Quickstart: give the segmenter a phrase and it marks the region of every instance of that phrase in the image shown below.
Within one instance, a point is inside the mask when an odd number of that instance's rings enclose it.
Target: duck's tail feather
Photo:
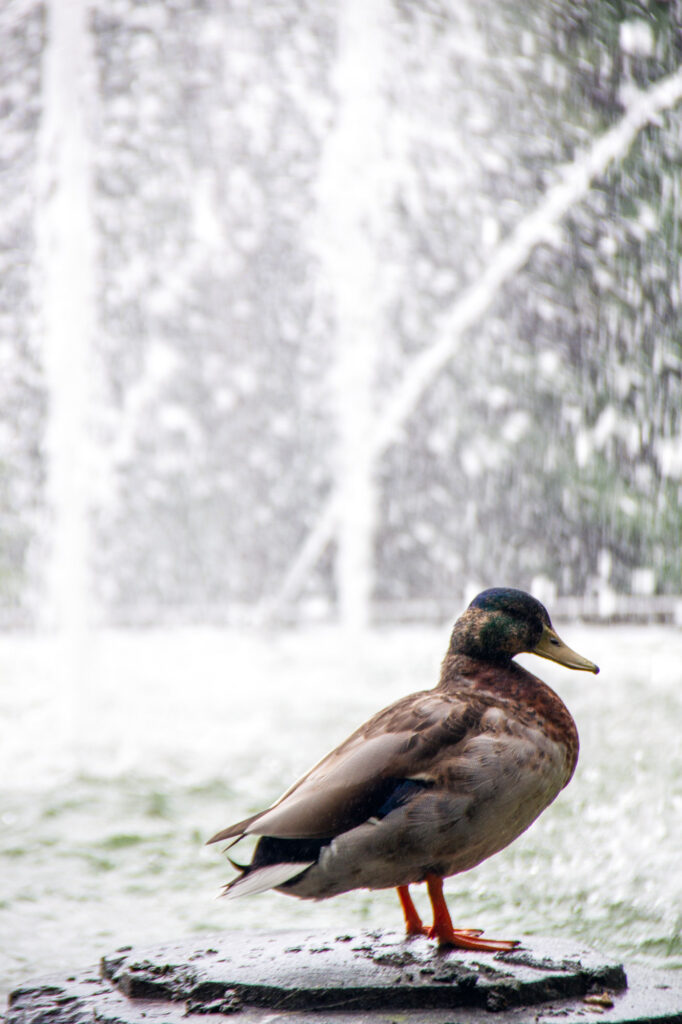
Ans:
[[[250,870],[225,886],[222,895],[228,898],[234,898],[265,891],[280,886],[300,874],[315,863],[315,861],[308,862],[271,864]]]
[[[210,845],[214,843],[233,838],[234,842],[230,846],[239,841],[246,833],[250,825],[263,815],[263,810],[241,821],[218,832],[207,841],[205,845]]]

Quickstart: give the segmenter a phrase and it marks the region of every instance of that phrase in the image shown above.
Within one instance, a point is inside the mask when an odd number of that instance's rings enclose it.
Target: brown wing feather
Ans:
[[[267,835],[282,838],[331,838],[360,824],[377,812],[386,797],[392,781],[418,776],[423,779],[433,777],[431,770],[436,756],[459,742],[472,726],[470,706],[449,694],[428,691],[411,695],[380,712],[325,757],[297,782],[270,808],[221,831],[208,842],[214,842],[245,834]]]

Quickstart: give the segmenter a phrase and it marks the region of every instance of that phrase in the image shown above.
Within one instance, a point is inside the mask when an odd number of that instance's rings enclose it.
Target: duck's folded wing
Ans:
[[[330,753],[270,808],[220,832],[208,842],[216,842],[246,834],[266,835],[283,838],[331,838],[352,828],[378,813],[397,786],[412,778],[427,782],[431,780],[439,754],[460,740],[463,732],[460,708],[434,695],[434,699],[421,703],[419,708],[396,705],[391,720],[374,720]]]

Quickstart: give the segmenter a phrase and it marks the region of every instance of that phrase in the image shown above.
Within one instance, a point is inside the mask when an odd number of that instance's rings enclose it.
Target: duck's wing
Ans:
[[[430,691],[413,695],[382,711],[326,756],[293,786],[270,808],[219,832],[208,842],[216,842],[248,834],[265,835],[282,838],[331,838],[378,814],[397,788],[407,780],[415,779],[426,784],[437,782],[439,761],[450,756],[454,747],[469,731],[472,725],[470,702],[459,700],[451,695]]]

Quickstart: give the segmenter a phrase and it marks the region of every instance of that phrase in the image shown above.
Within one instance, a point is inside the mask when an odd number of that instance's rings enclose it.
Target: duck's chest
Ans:
[[[561,727],[539,714],[509,704],[491,702],[479,719],[477,726],[442,765],[441,787],[451,798],[443,802],[442,843],[437,845],[444,874],[451,874],[468,869],[504,847],[522,833],[555,798],[571,777],[577,759],[577,732],[571,718]]]
[[[577,764],[579,749],[579,738],[574,720],[559,696],[544,682],[524,670],[514,666],[498,692],[491,695],[489,706],[480,719],[480,732],[499,736],[500,740],[505,741],[511,755],[516,750],[520,758],[531,758],[541,776],[546,771],[560,779],[559,790],[569,782]]]
[[[576,758],[562,742],[548,734],[540,724],[523,722],[498,708],[490,708],[482,717],[479,731],[469,736],[445,767],[441,781],[442,790],[448,794],[442,805],[441,838],[433,844],[437,855],[434,860],[445,876],[466,870],[505,847],[524,831],[555,798],[570,778]]]
[[[472,759],[472,769],[490,781],[491,788],[499,790],[502,795],[515,792],[540,808],[547,805],[570,780],[577,760],[577,733],[574,727],[560,732],[540,716],[513,711],[508,708],[491,707],[482,716],[478,733],[465,745],[467,757]]]

